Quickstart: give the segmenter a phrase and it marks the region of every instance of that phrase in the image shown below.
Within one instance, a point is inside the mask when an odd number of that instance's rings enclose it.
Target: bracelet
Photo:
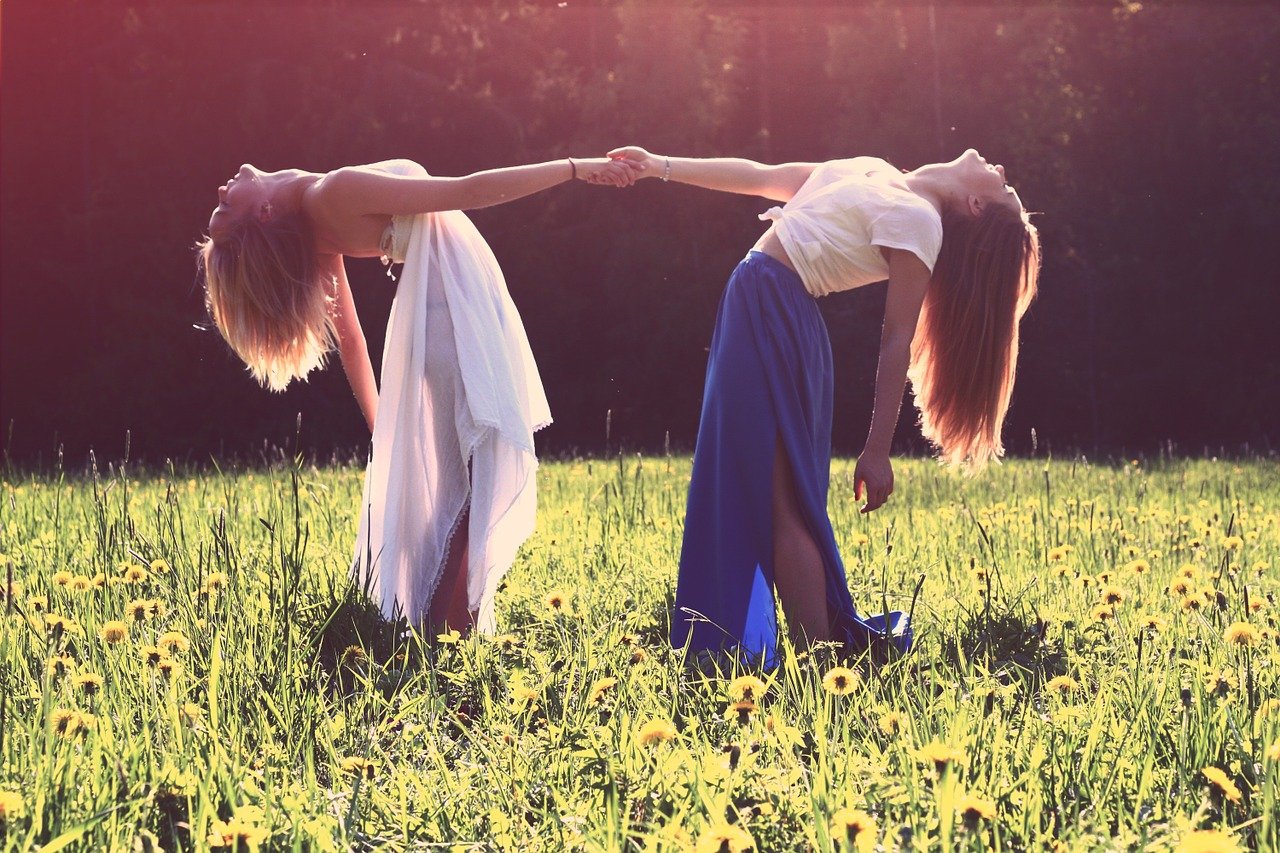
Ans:
[[[566,158],[571,166],[572,173],[571,177],[571,181],[577,179],[576,165],[572,159],[573,158]]]
[[[663,182],[668,182],[670,179],[670,171],[671,173],[669,157],[664,157],[664,161],[665,165],[664,174],[662,178]]]

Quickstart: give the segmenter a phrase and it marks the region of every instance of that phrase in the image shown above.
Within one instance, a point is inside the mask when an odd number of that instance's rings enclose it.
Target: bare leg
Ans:
[[[434,594],[429,611],[429,620],[433,630],[447,631],[453,628],[466,635],[474,625],[474,618],[468,607],[467,580],[467,566],[469,550],[468,528],[470,508],[469,504],[463,511],[451,543],[441,579]]]
[[[774,579],[787,620],[792,641],[802,648],[813,642],[833,639],[825,589],[825,572],[821,554],[804,522],[795,490],[791,466],[780,436],[776,439],[773,480]]]

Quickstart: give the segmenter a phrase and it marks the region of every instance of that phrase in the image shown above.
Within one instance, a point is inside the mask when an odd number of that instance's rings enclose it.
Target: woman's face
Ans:
[[[1004,166],[990,164],[976,149],[970,148],[949,164],[955,177],[958,189],[966,196],[982,199],[983,203],[991,202],[1014,205],[1019,211],[1023,208],[1015,190],[1007,183]]]
[[[231,225],[248,215],[261,215],[262,208],[269,200],[268,193],[262,179],[264,173],[249,164],[243,164],[235,175],[217,190],[219,203],[212,213],[209,223],[209,235],[215,242],[227,233]]]

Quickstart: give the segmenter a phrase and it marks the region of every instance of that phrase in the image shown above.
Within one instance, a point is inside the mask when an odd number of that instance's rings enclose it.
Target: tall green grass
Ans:
[[[979,849],[1163,849],[1205,843],[1280,850],[1280,700],[1275,596],[1280,555],[1280,471],[1273,461],[1009,462],[968,481],[924,461],[898,460],[896,496],[880,512],[858,515],[852,493],[852,460],[834,463],[830,508],[856,602],[867,611],[907,607],[920,577],[915,652],[896,661],[838,661],[829,648],[787,653],[777,671],[754,674],[686,668],[666,644],[690,460],[630,457],[544,464],[539,473],[539,527],[503,584],[497,637],[409,636],[384,623],[347,577],[363,471],[287,464],[268,471],[109,471],[87,478],[8,476],[3,484],[0,667],[0,835],[5,849],[204,849],[213,844],[268,849],[413,848],[436,844],[474,849]],[[824,688],[824,676],[847,664],[849,691]]]

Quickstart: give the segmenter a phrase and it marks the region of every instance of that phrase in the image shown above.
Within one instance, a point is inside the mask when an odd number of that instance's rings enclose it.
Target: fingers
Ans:
[[[860,513],[865,514],[875,510],[884,505],[887,501],[893,490],[892,483],[882,486],[868,486],[867,491],[867,500],[865,505],[860,509]]]
[[[625,187],[633,185],[638,177],[638,168],[634,162],[624,159],[616,159],[608,162],[599,164],[586,173],[585,180],[589,183],[600,185],[610,185],[618,187]]]

